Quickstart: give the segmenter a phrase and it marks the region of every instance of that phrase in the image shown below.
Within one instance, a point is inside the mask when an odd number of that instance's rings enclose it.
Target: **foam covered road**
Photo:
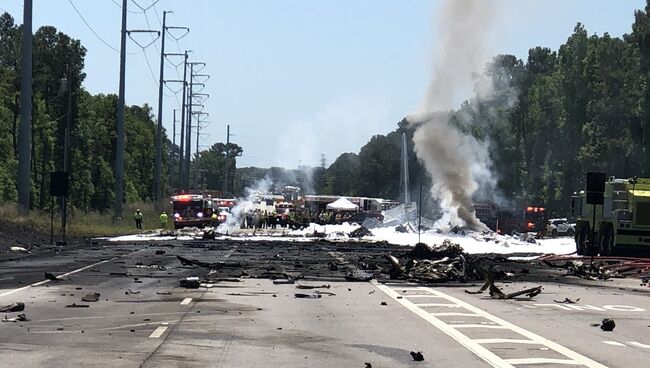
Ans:
[[[400,254],[408,249],[383,244],[334,244],[326,242],[296,243],[205,241],[174,241],[151,244],[100,243],[53,254],[34,255],[18,261],[0,262],[0,306],[21,301],[27,306],[23,312],[2,313],[1,317],[13,318],[22,313],[30,320],[0,323],[0,367],[61,367],[78,366],[133,367],[365,367],[366,361],[376,367],[644,367],[650,355],[648,333],[650,302],[645,293],[625,289],[633,280],[609,282],[557,279],[550,274],[533,272],[526,278],[502,285],[507,292],[542,283],[544,292],[531,301],[492,300],[483,295],[469,295],[462,290],[478,288],[479,284],[423,286],[401,282],[348,282],[342,277],[359,263],[380,259],[384,253]],[[180,288],[178,279],[194,275],[209,281],[197,289]],[[181,264],[176,255],[209,263],[223,262],[217,270]],[[615,319],[618,327],[611,333],[589,325],[607,316]],[[301,277],[295,284],[274,284],[270,278]],[[101,293],[97,302],[84,302],[81,297],[92,292]],[[582,298],[578,304],[558,304],[553,299]],[[409,353],[422,350],[425,361],[414,362]],[[44,271],[59,276],[62,280],[45,282]],[[314,296],[318,290],[320,298],[295,298],[296,292]],[[295,285],[328,286],[330,288],[298,289]],[[88,307],[65,307],[74,304]]]

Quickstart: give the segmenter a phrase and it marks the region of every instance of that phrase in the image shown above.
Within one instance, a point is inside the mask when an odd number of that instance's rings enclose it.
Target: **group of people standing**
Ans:
[[[282,228],[299,229],[308,227],[310,223],[316,223],[321,225],[341,223],[350,220],[350,214],[339,212],[336,213],[332,211],[312,212],[303,209],[297,210],[289,210],[288,213],[280,214],[274,211],[263,211],[258,209],[240,213],[240,228],[245,229],[276,229],[278,226]]]

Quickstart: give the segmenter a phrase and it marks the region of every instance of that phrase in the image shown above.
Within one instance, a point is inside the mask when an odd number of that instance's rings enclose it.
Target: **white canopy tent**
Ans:
[[[326,207],[327,210],[344,211],[357,211],[359,207],[345,198],[340,198],[334,202],[327,204]]]

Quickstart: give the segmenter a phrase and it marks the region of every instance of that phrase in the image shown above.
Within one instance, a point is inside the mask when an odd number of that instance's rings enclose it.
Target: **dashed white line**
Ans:
[[[187,298],[183,299],[180,303],[180,305],[188,305],[192,300],[192,298]]]
[[[450,324],[449,326],[453,327],[454,328],[479,328],[498,329],[507,329],[507,327],[498,325],[480,324]]]
[[[441,312],[439,313],[432,313],[430,314],[437,317],[440,316],[457,316],[476,317],[480,317],[479,315],[472,313],[451,312]],[[422,305],[417,305],[420,306]]]
[[[456,308],[461,308],[461,306],[455,304],[445,303],[412,303],[420,307],[437,307]]]
[[[637,347],[649,349],[650,347],[650,345],[643,344],[638,342],[629,342],[629,344]]]
[[[532,340],[518,339],[496,338],[492,338],[490,339],[478,339],[472,340],[475,342],[481,344],[497,344],[501,343],[514,344],[540,344],[537,342]]]
[[[602,342],[608,345],[621,347],[625,347],[626,345],[622,343],[615,341],[604,341]]]
[[[150,338],[160,338],[168,328],[167,326],[160,326],[156,328],[149,337]]]
[[[505,361],[511,364],[516,365],[521,365],[542,364],[560,364],[575,365],[580,363],[570,359],[562,359],[540,358],[520,358],[518,359],[505,359]]]

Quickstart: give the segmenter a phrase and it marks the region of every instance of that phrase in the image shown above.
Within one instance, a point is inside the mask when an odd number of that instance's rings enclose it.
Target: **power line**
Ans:
[[[96,37],[103,43],[108,47],[114,51],[119,53],[119,50],[106,42],[90,25],[79,11],[75,5],[72,0],[68,0],[71,5],[74,9],[75,11],[85,24]]]
[[[111,0],[117,7],[121,9],[122,6],[115,0]],[[139,14],[143,12],[132,11],[127,9],[127,12],[130,13],[135,14]]]

